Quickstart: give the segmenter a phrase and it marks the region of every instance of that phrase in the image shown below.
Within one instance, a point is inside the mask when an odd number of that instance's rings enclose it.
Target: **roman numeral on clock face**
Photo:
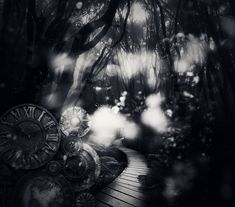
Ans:
[[[9,141],[5,139],[6,140],[2,139],[0,141],[0,148],[1,146],[4,147],[7,143],[8,145]]]
[[[56,148],[55,147],[50,145],[47,143],[46,142],[43,148],[42,147],[42,151],[43,151],[48,154],[52,153],[50,152],[55,152]]]
[[[17,121],[20,119],[21,115],[20,116],[20,111],[17,107],[17,109],[11,111],[10,113],[16,120]]]
[[[4,139],[3,138],[7,139],[11,137],[11,133],[8,131],[0,131],[0,139]]]
[[[6,118],[7,117],[2,117],[4,118],[0,119],[0,122],[2,125],[13,126],[14,124],[7,121]]]
[[[50,133],[52,134],[47,134],[46,136],[46,140],[50,142],[58,142],[59,140],[59,135],[58,134],[54,134]]]
[[[38,118],[39,123],[40,122],[46,112],[44,111],[42,111],[42,112]]]
[[[44,126],[45,130],[47,130],[57,125],[56,124],[53,120],[50,121],[48,121]]]
[[[27,118],[32,118],[33,120],[35,113],[35,107],[31,106],[25,106],[24,108],[23,106],[24,116]]]

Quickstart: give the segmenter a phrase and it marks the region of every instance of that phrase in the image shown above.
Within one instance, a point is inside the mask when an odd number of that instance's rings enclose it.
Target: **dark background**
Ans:
[[[0,110],[1,114],[11,107],[23,103],[33,103],[41,105],[47,108],[59,119],[64,104],[79,103],[91,114],[101,105],[109,105],[113,106],[124,90],[128,91],[128,105],[121,109],[122,113],[130,115],[139,124],[141,112],[146,108],[142,101],[151,93],[162,92],[166,99],[162,107],[166,109],[171,108],[174,113],[172,120],[174,127],[179,130],[172,134],[156,134],[146,127],[142,125],[142,134],[136,141],[124,143],[138,150],[147,156],[151,154],[160,155],[154,167],[159,178],[156,182],[164,184],[164,178],[171,176],[179,183],[179,194],[172,203],[165,197],[161,185],[158,190],[160,195],[159,202],[164,205],[193,206],[215,205],[220,206],[234,206],[235,158],[235,153],[233,141],[234,135],[234,119],[235,109],[234,105],[235,75],[234,51],[235,41],[235,4],[233,0],[179,0],[175,1],[151,0],[134,1],[122,0],[91,0],[85,1],[47,0],[43,1],[31,0],[1,0],[0,7],[0,68]],[[158,51],[165,67],[161,68],[159,83],[155,88],[149,88],[144,78],[135,78],[127,83],[115,76],[111,77],[105,76],[103,72],[108,63],[115,64],[115,52],[122,48],[129,52],[137,52],[141,47],[141,32],[145,27],[149,34],[145,38],[145,47],[150,51]],[[174,59],[182,45],[176,34],[182,33],[186,36],[190,34],[199,38],[202,34],[206,34],[208,39],[213,38],[216,49],[209,51],[207,60],[204,66],[195,65],[195,72],[200,78],[199,84],[192,89],[190,81],[186,75],[178,76],[174,69]],[[49,58],[51,54],[58,54],[65,53],[75,59],[85,53],[94,49],[99,51],[98,58],[86,70],[81,81],[81,85],[67,101],[66,97],[73,81],[73,74],[67,71],[63,72],[60,77],[56,76],[51,67]],[[151,17],[144,25],[128,25],[131,5],[138,1]],[[57,86],[56,91],[59,97],[54,104],[48,104],[44,99],[50,92],[53,83]],[[177,147],[173,147],[167,143],[166,138],[172,136],[177,138]],[[192,100],[181,95],[183,90],[190,90],[196,98]],[[81,21],[82,17],[91,14],[95,16],[86,22]],[[127,12],[118,19],[114,16],[122,13],[125,8]],[[96,86],[104,88],[101,94],[96,91]],[[157,144],[154,140],[157,136],[160,140]],[[96,47],[101,41],[103,46]],[[107,101],[106,96],[112,97]],[[138,95],[140,89],[142,94]],[[193,169],[194,173],[188,170]],[[85,61],[90,61],[88,57]],[[169,26],[166,21],[170,22]]]

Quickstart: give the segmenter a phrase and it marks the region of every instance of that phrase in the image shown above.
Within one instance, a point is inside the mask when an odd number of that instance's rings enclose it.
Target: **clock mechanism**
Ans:
[[[99,156],[93,148],[87,143],[83,143],[82,138],[90,131],[90,118],[86,111],[80,107],[71,107],[66,110],[62,114],[59,125],[51,113],[44,108],[33,104],[23,104],[12,108],[5,113],[0,118],[0,156],[4,166],[11,168],[15,173],[18,181],[15,187],[16,191],[13,201],[14,205],[21,206],[75,206],[82,206],[87,204],[91,206],[95,206],[95,199],[89,194],[81,194],[76,200],[72,197],[74,192],[78,193],[87,192],[96,184],[101,172],[101,165]],[[26,170],[32,173],[24,174]]]

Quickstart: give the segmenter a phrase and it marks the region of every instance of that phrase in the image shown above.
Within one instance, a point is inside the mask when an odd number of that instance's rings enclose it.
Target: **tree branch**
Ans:
[[[178,26],[177,28],[178,23],[179,13],[181,5],[181,0],[178,0],[177,9],[175,18],[174,29],[174,34],[176,35],[178,31]]]
[[[130,6],[131,8],[130,4],[130,0],[127,0],[127,11],[126,16],[124,21],[123,26],[122,32],[119,38],[112,46],[112,48],[116,47],[118,43],[119,44],[121,42],[125,34],[126,30],[127,22],[130,12]]]
[[[75,38],[70,51],[71,55],[77,55],[82,53],[88,50],[93,47],[105,36],[112,24],[112,22],[115,16],[116,11],[120,2],[120,0],[111,0],[109,4],[108,8],[103,16],[97,20],[91,22],[86,25],[82,28],[80,29]],[[94,31],[102,27],[104,27],[102,29],[96,37],[92,40],[87,43],[86,43],[90,35],[91,35]]]

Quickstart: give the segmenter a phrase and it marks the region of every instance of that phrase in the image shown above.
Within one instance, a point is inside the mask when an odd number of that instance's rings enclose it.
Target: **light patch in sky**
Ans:
[[[147,11],[145,10],[141,4],[137,2],[138,3],[135,3],[132,5],[130,13],[133,19],[133,22],[139,23],[143,23],[144,22],[148,19],[149,15]]]
[[[81,9],[83,5],[83,2],[79,1],[78,1],[76,5],[77,9]]]
[[[155,88],[157,84],[158,80],[158,74],[160,70],[161,64],[161,62],[158,54],[153,52],[148,51],[144,49],[134,53],[126,53],[125,51],[121,50],[117,53],[117,65],[111,64],[113,65],[108,65],[106,69],[106,73],[110,76],[114,76],[116,75],[120,77],[124,82],[124,83],[128,83],[131,79],[136,77],[139,75],[141,75],[146,78],[148,86],[151,88]]]

